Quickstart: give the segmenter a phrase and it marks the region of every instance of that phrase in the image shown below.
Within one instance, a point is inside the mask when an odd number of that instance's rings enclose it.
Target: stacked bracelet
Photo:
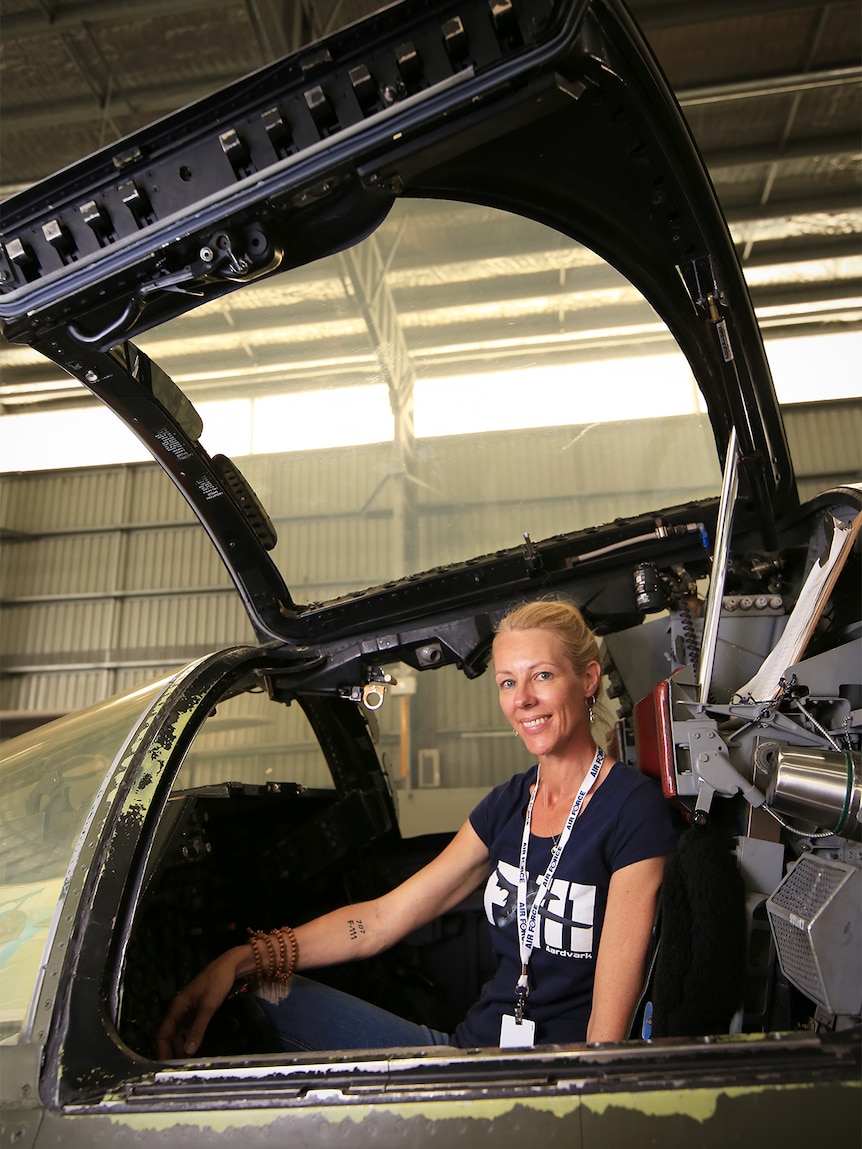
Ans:
[[[288,995],[290,981],[296,967],[298,958],[298,944],[292,927],[285,926],[267,933],[261,930],[248,929],[249,941],[254,955],[255,971],[254,977],[255,991],[258,995],[272,1002],[277,1002]]]

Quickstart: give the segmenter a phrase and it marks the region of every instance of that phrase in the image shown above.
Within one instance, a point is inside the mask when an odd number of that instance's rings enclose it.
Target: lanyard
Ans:
[[[527,808],[520,855],[517,908],[518,914],[519,947],[521,962],[521,974],[516,985],[515,1017],[520,1021],[523,1017],[525,1003],[529,990],[527,971],[535,941],[539,910],[547,896],[557,867],[581,808],[601,769],[604,758],[603,748],[598,747],[591,766],[574,800],[569,816],[555,848],[528,914],[527,907],[527,857],[529,845],[532,810],[540,785],[540,767],[537,768],[537,781]]]

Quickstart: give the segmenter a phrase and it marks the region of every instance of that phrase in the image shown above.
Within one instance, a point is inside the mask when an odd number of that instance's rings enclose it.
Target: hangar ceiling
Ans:
[[[710,169],[767,334],[844,330],[862,326],[860,165],[860,28],[859,4],[785,0],[629,0],[675,91]],[[4,57],[0,80],[0,193],[5,196],[287,52],[380,6],[365,0],[0,0]],[[422,218],[423,242],[403,244],[391,267],[390,291],[398,309],[413,309],[413,326],[423,328],[422,354],[434,354],[431,320],[419,324],[407,287],[421,287],[425,275],[447,299],[440,326],[475,323],[479,341],[483,315],[532,306],[531,299],[548,296],[543,274],[570,296],[578,267],[559,267],[560,256],[527,239],[519,255],[523,298],[512,300],[512,260],[502,261],[499,292],[487,245],[465,246],[465,237],[475,234],[470,222],[454,229],[431,210]],[[74,381],[58,380],[57,370],[25,349],[0,346],[0,413],[85,402],[88,394]],[[603,292],[609,307],[627,306],[588,265],[578,298],[589,305],[593,289],[597,329],[620,330],[623,318],[598,306]],[[244,304],[243,330],[272,326],[273,290],[252,293]],[[233,332],[238,361],[248,365],[257,352],[224,306],[224,328]],[[449,270],[427,272],[422,252],[431,249]],[[476,279],[483,279],[482,300],[498,306],[476,309]],[[182,332],[173,349],[182,374]],[[231,341],[225,338],[219,353],[224,368]],[[409,347],[411,322],[404,322]]]

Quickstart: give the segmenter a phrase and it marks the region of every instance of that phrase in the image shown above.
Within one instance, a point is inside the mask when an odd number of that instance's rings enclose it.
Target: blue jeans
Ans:
[[[283,1050],[289,1052],[326,1050],[368,1049],[438,1045],[452,1045],[449,1035],[407,1020],[344,992],[301,976],[293,976],[289,995],[276,1005],[261,998],[257,999],[274,1026]]]

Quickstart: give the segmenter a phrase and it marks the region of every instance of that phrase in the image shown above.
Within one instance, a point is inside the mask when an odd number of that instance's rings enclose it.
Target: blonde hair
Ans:
[[[579,608],[567,599],[538,599],[523,604],[513,609],[501,620],[496,629],[495,636],[516,631],[539,629],[549,630],[559,638],[569,661],[578,675],[585,674],[588,663],[595,661],[602,665],[598,640],[586,623]],[[603,684],[600,676],[596,691],[594,707],[597,719],[601,716],[601,727],[606,728],[611,724],[605,706],[599,703],[603,693]]]

